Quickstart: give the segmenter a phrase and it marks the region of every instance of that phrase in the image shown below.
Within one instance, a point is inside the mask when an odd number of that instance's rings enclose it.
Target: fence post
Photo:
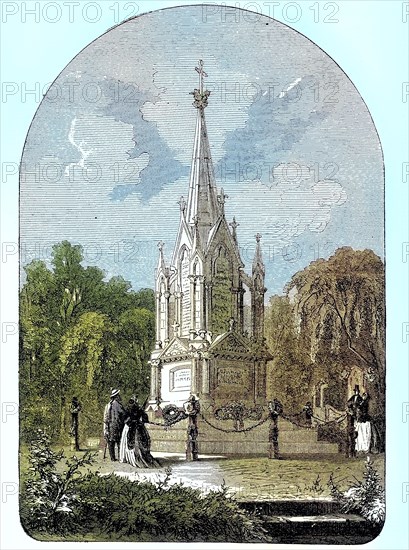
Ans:
[[[197,439],[198,435],[197,418],[200,411],[200,405],[198,401],[195,396],[191,396],[187,404],[186,408],[186,412],[188,416],[187,438],[186,443],[186,461],[192,461],[198,460],[198,446]]]
[[[279,436],[278,419],[279,415],[283,412],[283,408],[280,402],[276,399],[268,403],[268,407],[271,421],[269,431],[269,459],[280,459],[279,448],[279,442],[278,438]]]

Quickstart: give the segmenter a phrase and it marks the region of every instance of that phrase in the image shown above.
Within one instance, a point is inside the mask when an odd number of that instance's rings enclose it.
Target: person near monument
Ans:
[[[304,415],[305,421],[305,425],[310,428],[312,426],[312,422],[313,412],[312,403],[309,401],[308,401],[303,408]]]
[[[356,452],[362,452],[367,453],[370,451],[371,443],[371,419],[369,413],[369,401],[370,397],[365,391],[362,395],[362,399],[357,409],[356,424],[356,430],[357,434],[356,441]]]
[[[72,400],[70,408],[71,416],[71,434],[74,438],[75,451],[80,451],[79,442],[79,413],[82,408],[81,404],[78,400],[78,398],[74,396]]]
[[[278,438],[279,434],[278,421],[279,416],[283,413],[283,406],[281,402],[275,397],[273,400],[268,402],[268,408],[270,420],[269,435],[269,459],[280,459]]]
[[[104,412],[104,436],[107,442],[111,461],[116,461],[115,446],[118,446],[118,453],[125,419],[127,415],[127,411],[123,406],[121,402],[120,391],[119,389],[112,389],[110,397],[110,401],[106,406]]]
[[[184,406],[185,413],[188,415],[187,442],[186,443],[186,459],[195,461],[198,460],[198,446],[197,439],[198,435],[197,418],[200,411],[200,405],[199,401],[193,393],[187,401]]]
[[[347,404],[347,457],[351,458],[356,456],[356,441],[357,435],[356,426],[358,411],[362,401],[362,398],[360,394],[360,390],[358,385],[355,385],[354,394],[348,399]]]
[[[128,401],[127,415],[120,443],[119,454],[119,461],[128,463],[137,468],[150,468],[159,465],[158,461],[153,457],[150,451],[151,441],[150,437],[145,425],[148,421],[148,416],[144,410],[140,405],[135,395]]]

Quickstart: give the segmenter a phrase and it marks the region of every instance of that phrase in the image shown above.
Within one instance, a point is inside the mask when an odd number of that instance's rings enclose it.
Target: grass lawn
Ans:
[[[186,462],[181,455],[160,458],[162,467],[154,470],[142,469],[136,470],[128,464],[113,463],[108,459],[104,460],[102,450],[90,449],[96,453],[96,462],[88,469],[106,474],[114,472],[132,479],[149,479],[156,480],[163,475],[165,468],[171,467],[173,482],[180,482],[186,485],[208,489],[216,488],[224,482],[231,489],[231,493],[239,500],[296,499],[330,499],[330,492],[327,484],[331,474],[341,490],[345,490],[362,478],[366,457],[348,459],[339,454],[322,457],[288,458],[280,460],[272,460],[265,457],[225,458],[203,458],[196,462]],[[20,451],[20,466],[22,479],[26,476],[30,465],[28,459],[28,448],[23,446]],[[382,479],[384,478],[384,455],[373,455],[371,458]],[[63,448],[67,457],[76,454],[68,447]]]
[[[330,492],[327,484],[331,474],[341,490],[345,490],[358,481],[362,481],[366,457],[348,459],[339,454],[323,458],[298,458],[279,460],[271,460],[264,458],[232,459],[220,462],[226,484],[230,486],[238,486],[242,489],[236,492],[236,497],[242,500],[253,500],[276,499],[282,500],[293,499],[321,499],[330,498]],[[384,477],[384,455],[375,455],[371,457],[383,480]]]

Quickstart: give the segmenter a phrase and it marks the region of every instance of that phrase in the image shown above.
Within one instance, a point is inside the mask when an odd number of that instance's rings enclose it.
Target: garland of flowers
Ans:
[[[180,421],[188,417],[188,416],[184,410],[172,404],[170,404],[165,406],[162,410],[162,416],[164,420],[166,426],[170,426],[175,424]]]

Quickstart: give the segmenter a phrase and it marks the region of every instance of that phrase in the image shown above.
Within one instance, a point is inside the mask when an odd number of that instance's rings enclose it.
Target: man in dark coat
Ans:
[[[305,419],[305,425],[310,428],[312,426],[312,422],[313,412],[312,403],[309,401],[308,401],[303,408],[304,415]]]
[[[362,398],[360,394],[360,390],[358,385],[355,385],[354,394],[348,399],[347,404],[347,434],[348,438],[347,449],[347,457],[356,457],[356,439],[357,435],[356,426],[357,417],[359,414],[359,410],[362,402]]]
[[[115,450],[115,445],[118,445],[118,455],[119,453],[119,447],[123,428],[127,412],[121,403],[120,390],[116,389],[111,391],[110,402],[106,405],[104,413],[104,436],[107,441],[111,461],[116,461]]]

